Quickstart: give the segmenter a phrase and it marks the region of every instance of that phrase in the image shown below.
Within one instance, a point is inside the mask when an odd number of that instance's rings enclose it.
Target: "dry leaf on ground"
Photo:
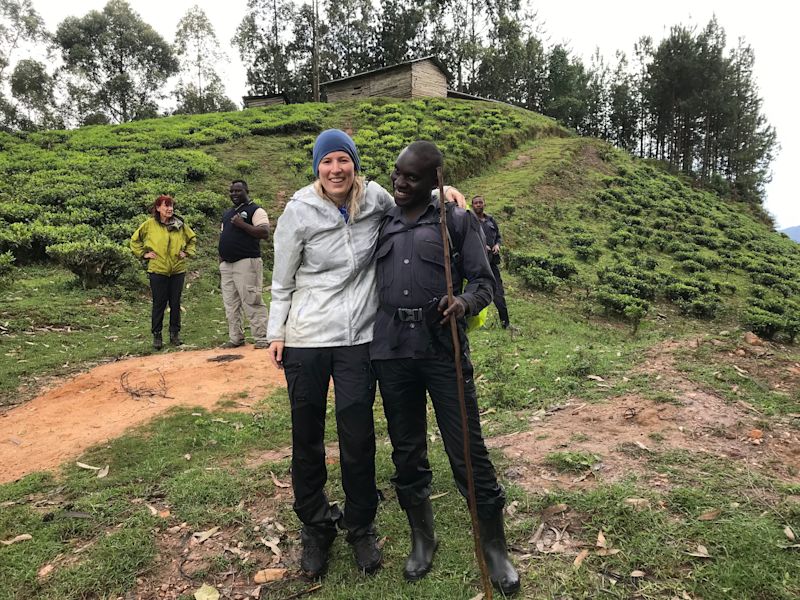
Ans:
[[[599,548],[608,548],[606,539],[601,529],[600,531],[599,529],[597,537],[596,546]]]
[[[37,573],[37,578],[42,579],[46,578],[54,569],[54,565],[50,564],[46,564],[39,569]]]
[[[784,533],[786,536],[790,541],[794,541],[796,540],[796,536],[794,532],[791,527],[787,525],[784,529]]]
[[[692,552],[687,552],[688,555],[703,558],[711,558],[706,547],[703,545],[698,545],[696,551]]]
[[[270,471],[270,476],[272,480],[272,481],[277,487],[282,488],[287,488],[291,487],[291,484],[286,483],[282,482],[276,477],[272,471]]]
[[[579,568],[584,560],[586,559],[589,554],[589,549],[582,549],[573,561],[573,565],[575,568]]]
[[[633,578],[639,578],[643,577],[647,574],[646,573],[640,570],[635,570],[631,572],[629,576]]]
[[[716,508],[705,512],[698,517],[698,521],[711,521],[715,520],[719,517],[721,513],[721,509]]]
[[[21,534],[12,539],[8,540],[0,540],[0,544],[6,545],[6,546],[14,544],[19,542],[26,541],[33,539],[31,534]]]
[[[99,470],[98,470],[97,474],[97,478],[105,478],[109,473],[110,465],[106,465],[106,466]]]
[[[89,470],[98,471],[102,468],[94,466],[93,466],[80,462],[76,462],[76,465],[81,468]]]
[[[552,505],[544,509],[541,514],[542,521],[547,521],[556,515],[568,510],[568,505],[563,503],[559,503],[561,504]]]
[[[204,583],[199,589],[195,591],[194,596],[195,600],[219,600],[220,595],[216,588]]]
[[[213,528],[205,531],[193,533],[193,537],[195,541],[199,544],[201,544],[217,533],[220,529],[219,525]]]
[[[649,508],[650,504],[649,500],[644,498],[628,498],[623,501],[624,505],[630,506],[637,510],[642,510],[646,508]]]
[[[258,571],[254,574],[253,581],[258,584],[261,584],[279,580],[284,578],[287,572],[287,568],[269,568]]]
[[[269,548],[275,556],[275,562],[281,559],[282,553],[278,545],[279,541],[279,538],[275,538],[267,539],[263,537],[259,539],[263,544]]]

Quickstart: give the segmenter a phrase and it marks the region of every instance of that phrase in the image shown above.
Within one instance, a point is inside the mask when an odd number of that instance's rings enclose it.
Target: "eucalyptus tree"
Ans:
[[[90,115],[94,119],[104,115],[112,121],[123,122],[157,115],[157,100],[165,97],[164,85],[170,76],[178,72],[179,64],[170,45],[123,0],[110,0],[101,11],[94,10],[81,17],[68,17],[57,28],[55,40],[60,49],[67,73],[72,77],[69,88],[82,119]]]
[[[181,79],[175,92],[179,102],[177,113],[199,113],[235,110],[235,104],[225,95],[221,79],[216,70],[216,65],[226,58],[220,47],[213,25],[205,13],[198,5],[193,5],[179,21],[176,29],[174,47],[181,66]]]
[[[34,91],[21,83],[23,79],[29,81],[35,70],[36,77],[47,76],[40,81],[46,91],[52,87],[52,78],[43,64],[27,56],[17,63],[17,56],[24,52],[32,45],[45,46],[49,44],[50,36],[41,17],[30,0],[0,0],[0,128],[8,129],[20,126],[27,128],[33,125],[33,113],[40,108],[49,113],[52,109],[52,103],[46,106],[40,104],[41,96],[37,96],[35,106],[27,102],[34,99],[31,95]],[[16,71],[17,90],[25,89],[16,100],[23,104],[24,114],[7,93],[14,94],[14,89],[9,85]],[[50,100],[49,94],[43,94]]]
[[[290,0],[248,0],[246,13],[238,26],[232,42],[239,52],[240,58],[246,67],[247,83],[250,93],[265,94],[284,92],[291,81],[291,70],[288,47],[294,33],[292,25],[296,15],[294,3]]]

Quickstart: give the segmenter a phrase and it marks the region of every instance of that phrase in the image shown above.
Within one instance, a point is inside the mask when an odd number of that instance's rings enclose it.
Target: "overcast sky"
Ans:
[[[669,0],[657,3],[638,0],[583,0],[544,2],[533,0],[532,5],[550,43],[565,43],[588,64],[596,47],[614,65],[614,51],[621,50],[631,57],[634,43],[643,35],[651,35],[656,43],[668,33],[669,27],[676,24],[696,25],[700,30],[714,14],[726,33],[730,48],[742,36],[755,50],[755,73],[764,105],[763,109],[770,123],[776,128],[781,150],[772,165],[773,179],[767,188],[766,208],[775,216],[779,229],[800,224],[800,203],[796,202],[798,184],[792,180],[793,169],[800,167],[800,118],[798,114],[794,71],[798,56],[793,40],[800,22],[800,7],[791,0]],[[231,59],[224,77],[229,95],[238,103],[245,92],[245,71],[229,42],[245,11],[247,0],[128,0],[135,10],[168,40],[172,41],[178,21],[193,4],[200,5],[214,24],[221,43]],[[103,8],[107,0],[32,0],[52,31],[67,15],[81,16],[90,10]]]

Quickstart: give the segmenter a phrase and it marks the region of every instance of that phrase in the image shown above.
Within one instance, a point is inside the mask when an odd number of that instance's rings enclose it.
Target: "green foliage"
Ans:
[[[518,273],[529,288],[538,290],[551,291],[559,285],[572,277],[577,273],[577,269],[573,263],[561,255],[538,255],[513,252],[506,252],[506,261],[510,271]]]
[[[585,452],[577,452],[561,451],[559,452],[552,452],[546,455],[544,461],[548,465],[557,471],[571,473],[580,473],[592,468],[599,460],[598,456]]]
[[[178,71],[179,66],[171,46],[123,0],[110,0],[101,11],[91,11],[83,17],[68,17],[59,24],[53,40],[60,48],[66,69],[76,77],[77,81],[70,89],[74,101],[93,110],[101,111],[106,117],[121,122],[157,115],[157,107],[154,101],[166,80]]]
[[[47,254],[76,275],[85,288],[97,287],[98,285],[114,283],[122,274],[126,268],[132,268],[132,260],[128,249],[109,241],[96,240],[53,244],[47,247]]]
[[[10,251],[5,251],[7,252],[0,253],[0,282],[7,280],[10,277],[14,270],[14,263],[15,259],[13,255]]]

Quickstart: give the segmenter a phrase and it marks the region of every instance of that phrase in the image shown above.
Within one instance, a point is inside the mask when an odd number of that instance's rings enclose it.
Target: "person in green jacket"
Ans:
[[[179,335],[181,327],[181,316],[180,301],[186,273],[186,258],[194,256],[196,245],[196,235],[188,225],[174,213],[174,199],[167,195],[160,195],[156,200],[151,210],[153,216],[142,224],[133,234],[130,241],[131,250],[136,257],[148,261],[147,269],[152,293],[151,329],[153,336],[153,346],[157,351],[163,347],[162,332],[164,313],[168,303],[170,308],[169,329],[171,345],[182,345]]]

